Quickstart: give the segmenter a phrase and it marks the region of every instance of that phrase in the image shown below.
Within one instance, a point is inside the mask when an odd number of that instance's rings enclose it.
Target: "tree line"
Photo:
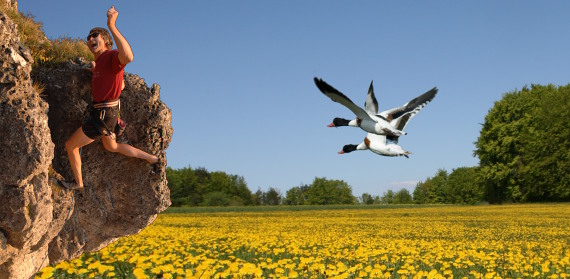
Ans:
[[[265,192],[259,188],[255,193],[251,192],[242,176],[228,174],[219,171],[210,172],[203,168],[194,169],[187,167],[180,169],[174,169],[167,167],[167,176],[172,206],[208,206],[271,205],[321,205],[344,204],[353,204],[358,201],[352,194],[352,188],[345,182],[341,180],[329,180],[325,178],[315,178],[312,184],[294,187],[287,191],[285,197],[278,189],[271,187]]]
[[[210,172],[203,168],[191,168],[173,169],[169,167],[167,171],[167,177],[171,193],[172,206],[209,206],[272,205],[322,205],[345,204],[418,204],[445,203],[472,204],[482,201],[483,193],[481,187],[471,179],[476,168],[457,168],[450,174],[442,169],[438,170],[435,176],[417,184],[415,190],[411,193],[404,188],[397,191],[389,190],[381,196],[365,193],[358,197],[353,196],[351,185],[342,180],[333,180],[316,177],[311,184],[303,184],[290,188],[284,195],[278,188],[270,187],[266,192],[259,188],[252,194],[243,177],[222,172]]]
[[[449,172],[443,169],[437,170],[434,175],[418,183],[412,193],[404,188],[396,192],[389,190],[381,196],[374,196],[366,192],[359,197],[353,196],[351,186],[341,180],[331,180],[316,177],[311,184],[303,184],[290,188],[284,195],[277,189],[272,187],[265,191],[258,189],[254,194],[249,190],[243,177],[222,172],[209,172],[203,168],[167,169],[167,177],[171,191],[171,199],[174,206],[265,205],[316,205],[339,204],[461,204],[523,202],[570,201],[570,84],[565,86],[537,85],[505,93],[500,101],[495,102],[485,118],[480,134],[475,143],[474,156],[479,157],[479,165],[472,167],[460,167]]]

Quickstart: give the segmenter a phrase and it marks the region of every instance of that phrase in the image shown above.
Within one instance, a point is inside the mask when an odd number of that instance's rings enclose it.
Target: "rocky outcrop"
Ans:
[[[48,169],[53,157],[54,144],[50,139],[50,131],[48,125],[48,105],[39,96],[32,87],[30,75],[32,59],[28,51],[19,44],[16,27],[6,15],[0,13],[0,170],[0,278],[13,278],[31,276],[24,266],[39,262],[39,258],[48,251],[44,247],[50,241],[45,237],[50,237],[49,227],[53,219],[53,201],[48,181]],[[56,236],[51,232],[51,237]]]
[[[31,69],[32,58],[28,51],[19,44],[16,28],[7,15],[0,14],[0,168],[0,278],[28,278],[44,266],[77,257],[84,252],[99,250],[123,236],[137,233],[153,222],[158,214],[170,205],[169,192],[166,179],[166,160],[164,150],[168,147],[172,134],[170,111],[160,99],[160,87],[156,84],[149,88],[141,77],[125,73],[125,89],[121,96],[121,117],[128,123],[125,132],[118,140],[160,157],[160,163],[151,165],[145,161],[106,151],[98,140],[82,149],[84,190],[72,191],[59,187],[52,178],[73,178],[64,145],[65,141],[85,120],[91,100],[91,74],[85,70],[86,61],[78,60],[51,68]],[[32,79],[44,89],[42,93],[37,92],[32,85]]]

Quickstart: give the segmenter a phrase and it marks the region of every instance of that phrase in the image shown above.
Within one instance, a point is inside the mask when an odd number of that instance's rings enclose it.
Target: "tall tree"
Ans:
[[[314,205],[346,204],[355,204],[356,198],[352,194],[352,190],[350,186],[345,182],[341,180],[328,180],[325,178],[315,178],[307,193],[307,203]]]
[[[425,182],[421,181],[416,184],[416,187],[413,192],[413,199],[414,203],[419,204],[426,204],[431,202],[428,198],[429,192],[430,178],[427,178]]]
[[[251,192],[248,188],[244,178],[237,175],[229,175],[223,172],[208,172],[205,168],[200,168],[193,170],[189,167],[186,168],[178,169],[167,168],[167,178],[171,192],[171,200],[174,206],[189,205],[194,206],[206,204],[213,205],[211,204],[220,205],[226,204],[226,200],[230,200],[228,204],[235,205],[250,205],[255,203]],[[207,197],[208,201],[204,201]],[[207,194],[214,193],[210,195]]]
[[[364,204],[371,205],[369,204],[374,204],[375,200],[377,200],[380,198],[376,197],[375,197],[368,193],[363,193],[361,196],[361,203]]]
[[[212,191],[214,192],[209,192],[204,195],[204,201],[202,205],[209,206],[227,206],[231,204],[231,198],[225,193],[221,191]]]
[[[402,188],[402,189],[395,193],[393,203],[396,204],[412,204],[413,200],[412,201],[412,197],[408,190],[404,188]]]
[[[268,191],[263,194],[262,203],[264,205],[279,205],[281,204],[282,196],[279,190],[272,187],[270,187]]]
[[[452,203],[450,196],[450,188],[448,184],[448,174],[447,170],[443,169],[439,169],[431,180],[432,185],[431,190],[430,196],[433,203]]]
[[[483,198],[483,190],[480,186],[477,176],[478,174],[477,167],[462,167],[453,170],[449,175],[447,181],[449,188],[449,201],[454,204],[474,204],[481,201]]]
[[[389,191],[385,192],[381,198],[381,203],[386,204],[392,204],[394,203],[394,199],[395,193],[394,194],[393,190],[387,190]]]
[[[167,168],[167,178],[169,187],[171,191],[171,201],[174,206],[189,205],[198,205],[202,203],[204,190],[204,184],[200,184],[194,171],[189,167],[178,169]]]
[[[413,202],[421,204],[429,204],[452,203],[450,196],[449,198],[450,190],[449,186],[447,182],[448,178],[448,172],[444,169],[439,169],[433,177],[427,178],[425,182],[419,182],[416,187],[413,193]]]
[[[480,158],[480,177],[485,187],[485,197],[492,203],[498,203],[506,201],[523,202],[528,201],[570,201],[570,144],[568,140],[570,136],[570,128],[568,124],[570,105],[570,85],[556,87],[552,85],[544,86],[532,85],[530,89],[526,87],[519,91],[515,91],[505,94],[501,100],[496,102],[487,115],[477,142],[474,154]]]
[[[263,194],[264,194],[260,187],[255,193],[254,193],[252,198],[253,200],[253,205],[260,205],[262,204]]]
[[[305,184],[301,184],[300,186],[293,187],[286,192],[286,195],[284,203],[287,205],[302,205],[306,204],[308,190],[310,189],[310,186]]]

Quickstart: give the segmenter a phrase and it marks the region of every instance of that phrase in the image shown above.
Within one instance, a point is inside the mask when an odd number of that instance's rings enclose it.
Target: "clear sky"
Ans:
[[[20,12],[33,14],[41,22],[48,37],[84,38],[93,26],[106,26],[106,11],[112,4],[119,11],[117,26],[133,47],[135,59],[125,70],[143,77],[150,87],[155,82],[161,86],[161,98],[172,111],[173,138],[167,151],[168,165],[174,168],[197,167],[243,176],[251,190],[277,188],[283,194],[292,187],[312,183],[315,177],[344,180],[351,186],[356,196],[366,193],[381,195],[388,190],[414,189],[417,182],[433,176],[440,167],[450,171],[458,167],[478,165],[478,159],[471,154],[488,110],[506,93],[533,84],[565,85],[569,82],[570,48],[570,1],[336,1],[332,0],[252,1],[66,1],[20,0],[18,4]],[[366,134],[356,127],[326,128],[334,116],[353,118],[351,111],[322,95],[313,82],[314,76],[322,78],[361,106],[364,102],[369,84],[373,79],[380,110],[399,106],[435,86],[440,89],[435,99],[410,121],[398,144],[413,153],[409,158],[379,156],[369,151],[360,151],[342,155],[337,154],[345,144],[361,142]]]

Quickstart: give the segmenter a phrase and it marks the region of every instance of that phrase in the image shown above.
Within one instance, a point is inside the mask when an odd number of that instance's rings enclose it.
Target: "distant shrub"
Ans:
[[[210,192],[205,194],[204,199],[203,205],[208,206],[226,206],[230,205],[231,201],[230,197],[226,194],[224,192],[218,191],[214,191],[216,192]]]

